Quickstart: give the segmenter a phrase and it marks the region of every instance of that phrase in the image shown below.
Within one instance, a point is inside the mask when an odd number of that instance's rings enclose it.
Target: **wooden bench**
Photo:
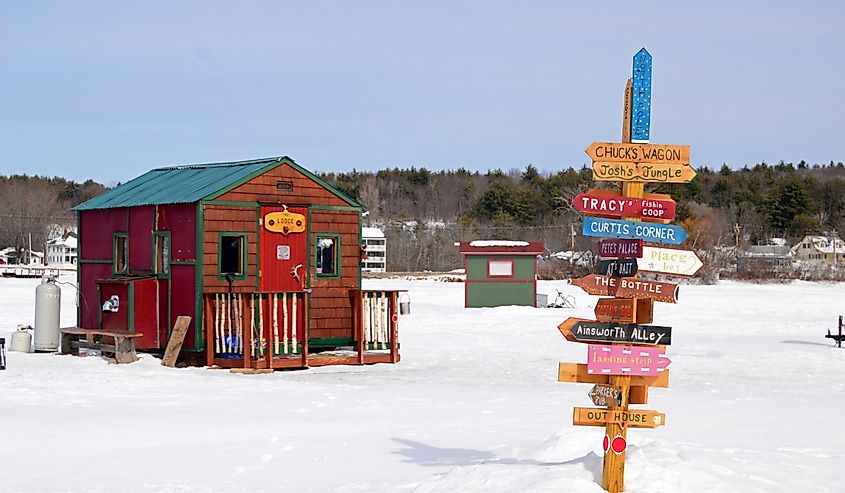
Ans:
[[[104,356],[112,355],[117,364],[132,363],[138,359],[135,352],[135,339],[142,336],[142,333],[111,330],[87,329],[73,327],[61,329],[61,353],[79,355],[79,349],[99,350]]]

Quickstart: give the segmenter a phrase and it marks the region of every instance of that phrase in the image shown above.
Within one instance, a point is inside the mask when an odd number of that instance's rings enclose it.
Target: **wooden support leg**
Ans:
[[[121,336],[114,336],[115,354],[115,359],[118,364],[132,363],[138,359],[135,350],[134,340],[135,339]]]

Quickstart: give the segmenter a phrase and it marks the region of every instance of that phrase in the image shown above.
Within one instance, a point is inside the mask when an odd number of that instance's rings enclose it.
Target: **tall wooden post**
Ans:
[[[620,493],[624,488],[624,472],[626,451],[617,455],[613,450],[607,450],[604,456],[603,468],[602,487],[610,493]],[[628,79],[625,89],[622,134],[622,143],[631,143],[631,140],[632,80]],[[630,398],[630,376],[612,375],[609,381],[610,385],[615,386],[621,389],[621,403],[618,407],[624,411],[628,410]],[[622,194],[624,197],[643,198],[644,182],[622,182]],[[608,422],[606,426],[606,434],[609,441],[619,435],[627,441],[627,429],[618,423]],[[634,220],[639,220],[639,217],[625,217],[621,219]],[[636,302],[635,300],[633,317],[636,321]]]

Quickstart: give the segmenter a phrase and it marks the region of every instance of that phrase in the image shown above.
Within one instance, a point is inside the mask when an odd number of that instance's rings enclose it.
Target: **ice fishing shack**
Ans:
[[[543,242],[535,242],[500,240],[475,240],[470,242],[459,242],[459,250],[464,259],[464,266],[466,274],[465,291],[465,307],[491,307],[507,305],[535,306],[536,294],[537,258],[543,251]]]
[[[134,332],[137,349],[155,351],[165,349],[176,317],[184,314],[192,317],[181,352],[191,363],[253,369],[398,362],[398,291],[361,290],[361,205],[286,156],[246,161],[165,167],[152,170],[74,208],[79,232],[78,282],[80,295],[77,323],[80,328]]]

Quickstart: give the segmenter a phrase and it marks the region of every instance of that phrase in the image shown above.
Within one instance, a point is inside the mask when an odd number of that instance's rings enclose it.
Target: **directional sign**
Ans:
[[[614,278],[610,276],[593,274],[589,274],[581,278],[574,278],[569,280],[569,283],[580,288],[590,295],[615,295],[618,285],[618,278]]]
[[[560,362],[559,369],[558,382],[568,382],[598,384],[609,384],[610,375],[604,374],[590,374],[586,364]],[[669,384],[669,374],[670,370],[666,369],[656,376],[644,376],[632,375],[630,378],[631,386],[645,386],[659,388],[668,388]]]
[[[597,268],[599,274],[617,277],[627,277],[635,275],[638,269],[638,263],[636,258],[624,258],[620,259],[599,260],[598,269]]]
[[[662,302],[673,303],[677,303],[679,288],[677,284],[636,279],[637,278],[622,278],[617,281],[617,287],[614,295],[621,298],[646,298]]]
[[[588,395],[596,406],[621,405],[621,395],[622,389],[619,387],[610,385],[596,384],[590,391]]]
[[[687,234],[682,227],[673,225],[650,223],[635,222],[584,216],[582,235],[586,236],[599,237],[642,239],[645,241],[672,244],[680,244],[687,238]]]
[[[689,183],[696,175],[695,170],[688,164],[668,164],[622,163],[593,162],[593,179],[599,181],[635,181],[669,183]]]
[[[593,162],[614,163],[681,164],[690,164],[690,145],[667,145],[661,144],[627,143],[593,142],[585,151]]]
[[[671,360],[660,353],[660,349],[655,347],[613,346],[607,345],[591,344],[588,348],[588,373],[611,375],[636,375],[653,376],[657,375],[669,365]]]
[[[637,259],[639,271],[679,276],[684,277],[695,277],[704,265],[702,261],[694,251],[677,248],[658,247],[644,246],[642,258]]]
[[[644,324],[651,323],[653,319],[653,301],[650,299],[645,299],[639,300],[635,299],[613,298],[600,298],[597,303],[594,312],[596,317],[599,322],[613,323],[631,323]]]
[[[605,257],[634,258],[640,258],[642,254],[643,241],[639,239],[601,239],[599,255]]]
[[[631,127],[631,139],[637,141],[648,141],[650,137],[650,120],[651,98],[652,76],[652,55],[643,47],[633,58],[632,75],[632,104]]]
[[[632,198],[622,197],[620,190],[591,189],[586,193],[577,195],[572,201],[572,205],[578,212],[599,216],[615,217],[630,216],[641,217],[646,220],[670,220],[674,218],[676,205],[669,195],[645,193],[643,198]]]
[[[629,428],[655,428],[665,424],[665,414],[650,410],[624,410],[574,407],[573,412],[573,425],[580,426],[604,426],[608,423],[617,423],[625,426]]]
[[[578,318],[570,317],[558,326],[561,333],[569,342],[591,343],[595,342],[606,343],[612,343],[619,342],[632,344],[653,345],[671,345],[671,327],[646,325],[605,323]]]

